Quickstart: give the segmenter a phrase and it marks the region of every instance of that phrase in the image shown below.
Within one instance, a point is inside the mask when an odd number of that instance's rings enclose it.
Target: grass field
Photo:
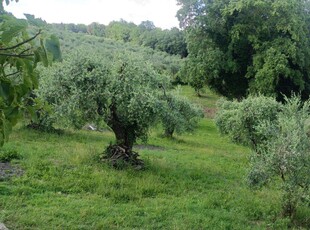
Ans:
[[[14,131],[4,149],[15,149],[23,158],[12,162],[24,169],[24,175],[0,182],[0,220],[10,229],[152,229],[286,229],[290,226],[294,229],[310,229],[310,210],[306,207],[299,207],[296,219],[293,223],[281,217],[281,194],[274,186],[254,191],[248,188],[245,179],[248,165],[249,149],[233,144],[226,138],[219,135],[212,119],[206,118],[200,122],[198,129],[194,133],[177,136],[173,139],[162,138],[162,131],[159,127],[152,130],[148,144],[140,143],[134,148],[139,152],[147,167],[144,171],[124,170],[115,170],[99,162],[98,156],[114,137],[111,132],[73,131],[67,130],[63,135],[49,134],[28,130],[19,125]],[[214,107],[215,96],[211,95],[197,100],[204,106]],[[183,93],[190,97],[194,94],[186,86]]]

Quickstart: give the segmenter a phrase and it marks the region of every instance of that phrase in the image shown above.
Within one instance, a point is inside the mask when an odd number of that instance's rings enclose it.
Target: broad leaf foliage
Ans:
[[[292,0],[239,0],[235,1],[223,0],[219,1],[199,0],[178,0],[182,7],[178,13],[178,17],[183,27],[187,29],[188,35],[189,63],[187,69],[191,84],[197,89],[206,82],[211,88],[225,96],[232,98],[239,98],[245,96],[249,93],[260,93],[270,96],[276,96],[279,100],[283,99],[283,94],[290,96],[292,91],[297,93],[301,92],[303,98],[307,98],[310,91],[309,66],[310,54],[309,5],[308,1]]]
[[[3,145],[4,141],[7,139],[12,128],[21,116],[21,109],[26,108],[23,102],[23,100],[29,92],[38,86],[37,74],[35,70],[38,62],[43,62],[46,67],[49,62],[55,59],[60,59],[61,55],[59,49],[59,44],[57,38],[51,37],[44,42],[41,29],[39,29],[33,34],[28,33],[28,24],[27,20],[17,19],[3,10],[3,1],[1,1],[0,30],[0,145]],[[10,1],[6,1],[7,5]]]

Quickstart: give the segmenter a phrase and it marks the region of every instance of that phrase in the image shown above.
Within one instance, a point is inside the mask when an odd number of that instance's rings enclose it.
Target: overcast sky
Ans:
[[[141,21],[149,20],[154,22],[155,26],[165,29],[167,28],[178,27],[178,21],[175,16],[179,7],[177,5],[176,0],[19,0],[18,3],[13,2],[7,7],[5,7],[6,10],[13,13],[18,18],[23,17],[24,13],[32,14],[50,23],[78,23],[89,24],[92,22],[97,22],[107,25],[110,21],[122,19],[139,25]]]

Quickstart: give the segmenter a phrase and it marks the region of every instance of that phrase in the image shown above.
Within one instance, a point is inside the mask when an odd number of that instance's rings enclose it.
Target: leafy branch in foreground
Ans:
[[[38,82],[36,69],[38,62],[42,62],[46,66],[53,60],[60,57],[59,42],[55,37],[51,37],[45,40],[43,38],[41,28],[34,35],[30,35],[28,31],[28,24],[27,20],[17,19],[13,16],[4,12],[3,5],[3,1],[1,1],[0,8],[1,13],[0,18],[0,147],[7,140],[12,128],[21,117],[21,109],[27,109],[27,106],[23,103],[26,95],[38,86]],[[6,1],[7,5],[10,1]],[[40,41],[36,43],[37,39]]]

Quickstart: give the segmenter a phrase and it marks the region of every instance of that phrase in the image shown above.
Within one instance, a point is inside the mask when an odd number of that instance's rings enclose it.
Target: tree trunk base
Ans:
[[[285,217],[294,218],[294,217],[296,213],[296,204],[292,202],[288,201],[290,202],[288,202],[284,204],[283,203],[282,212],[282,216]]]
[[[122,169],[127,167],[130,166],[137,170],[140,170],[144,169],[144,162],[140,159],[139,158],[138,160],[139,154],[124,146],[118,145],[109,145],[105,151],[104,152],[102,159],[102,161],[106,162],[114,168],[118,169]]]

